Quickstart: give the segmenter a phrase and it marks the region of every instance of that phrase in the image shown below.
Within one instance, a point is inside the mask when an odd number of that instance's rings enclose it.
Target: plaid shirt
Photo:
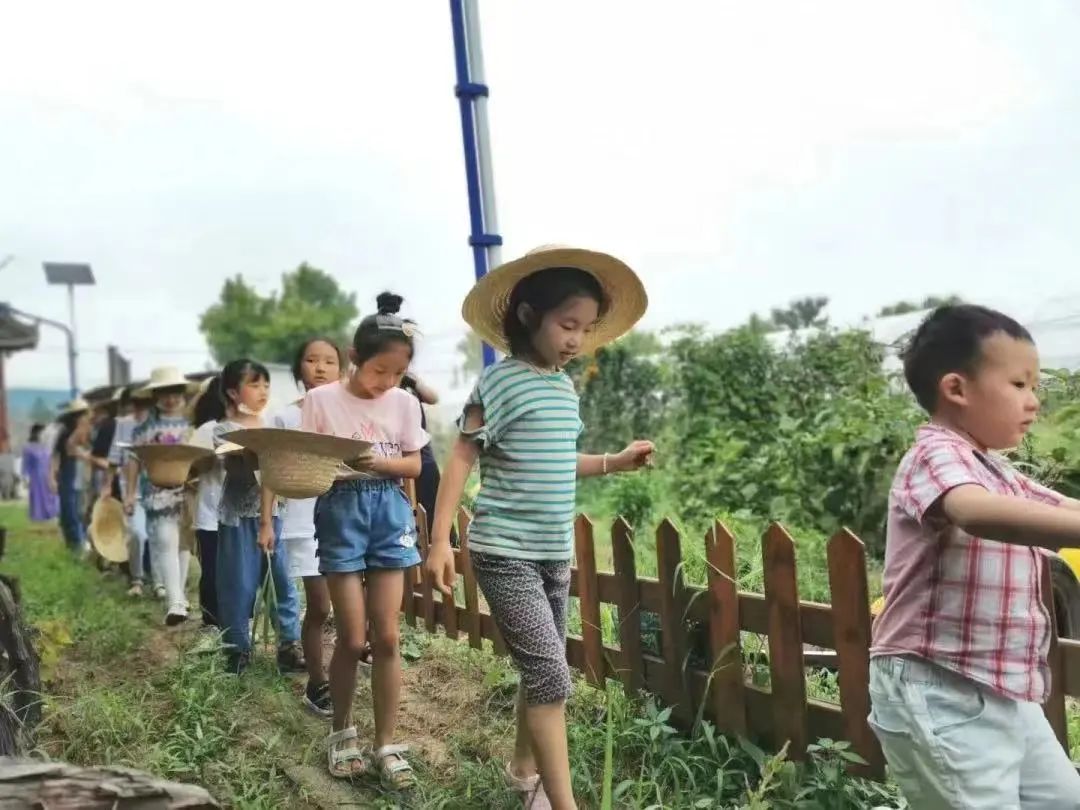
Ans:
[[[940,426],[927,425],[918,430],[916,441],[901,462],[890,493],[884,576],[885,607],[875,623],[871,655],[915,655],[955,672],[1014,700],[1044,703],[1049,693],[1048,651],[1052,621],[1040,598],[1044,550],[979,538],[948,524],[939,512],[927,513],[946,493],[957,486],[975,484],[991,492],[1059,505],[1063,497],[1017,472],[1000,457],[980,451],[958,434]]]

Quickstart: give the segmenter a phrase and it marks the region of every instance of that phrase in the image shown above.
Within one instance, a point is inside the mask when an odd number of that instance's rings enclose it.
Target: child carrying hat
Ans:
[[[506,770],[508,786],[522,793],[527,807],[574,808],[565,723],[565,702],[572,688],[565,647],[577,478],[639,469],[649,462],[654,448],[650,441],[635,441],[617,455],[579,455],[576,445],[582,428],[577,392],[563,367],[576,357],[593,352],[631,329],[646,310],[647,298],[641,282],[628,266],[607,254],[571,248],[541,248],[495,269],[477,283],[464,302],[463,317],[484,340],[509,356],[484,371],[468,401],[437,497],[431,551],[425,566],[442,592],[450,595],[456,576],[450,540],[452,524],[470,471],[479,458],[482,480],[468,539],[473,571],[521,677],[515,753]]]

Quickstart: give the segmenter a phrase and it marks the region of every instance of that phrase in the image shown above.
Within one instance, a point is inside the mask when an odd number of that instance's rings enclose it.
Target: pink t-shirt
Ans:
[[[387,458],[399,458],[406,453],[417,452],[429,443],[430,437],[421,425],[421,413],[419,401],[403,389],[393,389],[375,399],[365,399],[352,394],[345,383],[331,383],[313,389],[306,394],[301,409],[301,430],[372,442],[372,453]]]

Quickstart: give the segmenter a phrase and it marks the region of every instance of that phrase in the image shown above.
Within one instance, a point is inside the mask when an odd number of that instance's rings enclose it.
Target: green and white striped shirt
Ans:
[[[474,517],[469,534],[470,549],[481,553],[527,560],[568,560],[572,558],[577,472],[577,442],[583,426],[579,414],[579,399],[571,380],[564,372],[544,373],[517,359],[508,358],[484,370],[465,407],[482,405],[485,423],[479,430],[462,432],[480,444],[481,489],[474,505]]]

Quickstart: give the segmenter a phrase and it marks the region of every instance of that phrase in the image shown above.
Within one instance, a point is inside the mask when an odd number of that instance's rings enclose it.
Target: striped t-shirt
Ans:
[[[482,406],[485,424],[476,431],[462,431],[480,444],[481,489],[474,505],[474,516],[469,535],[470,549],[481,553],[530,560],[569,560],[572,556],[577,470],[577,442],[582,428],[578,396],[569,377],[563,372],[546,373],[518,360],[509,357],[485,370],[465,407]]]

